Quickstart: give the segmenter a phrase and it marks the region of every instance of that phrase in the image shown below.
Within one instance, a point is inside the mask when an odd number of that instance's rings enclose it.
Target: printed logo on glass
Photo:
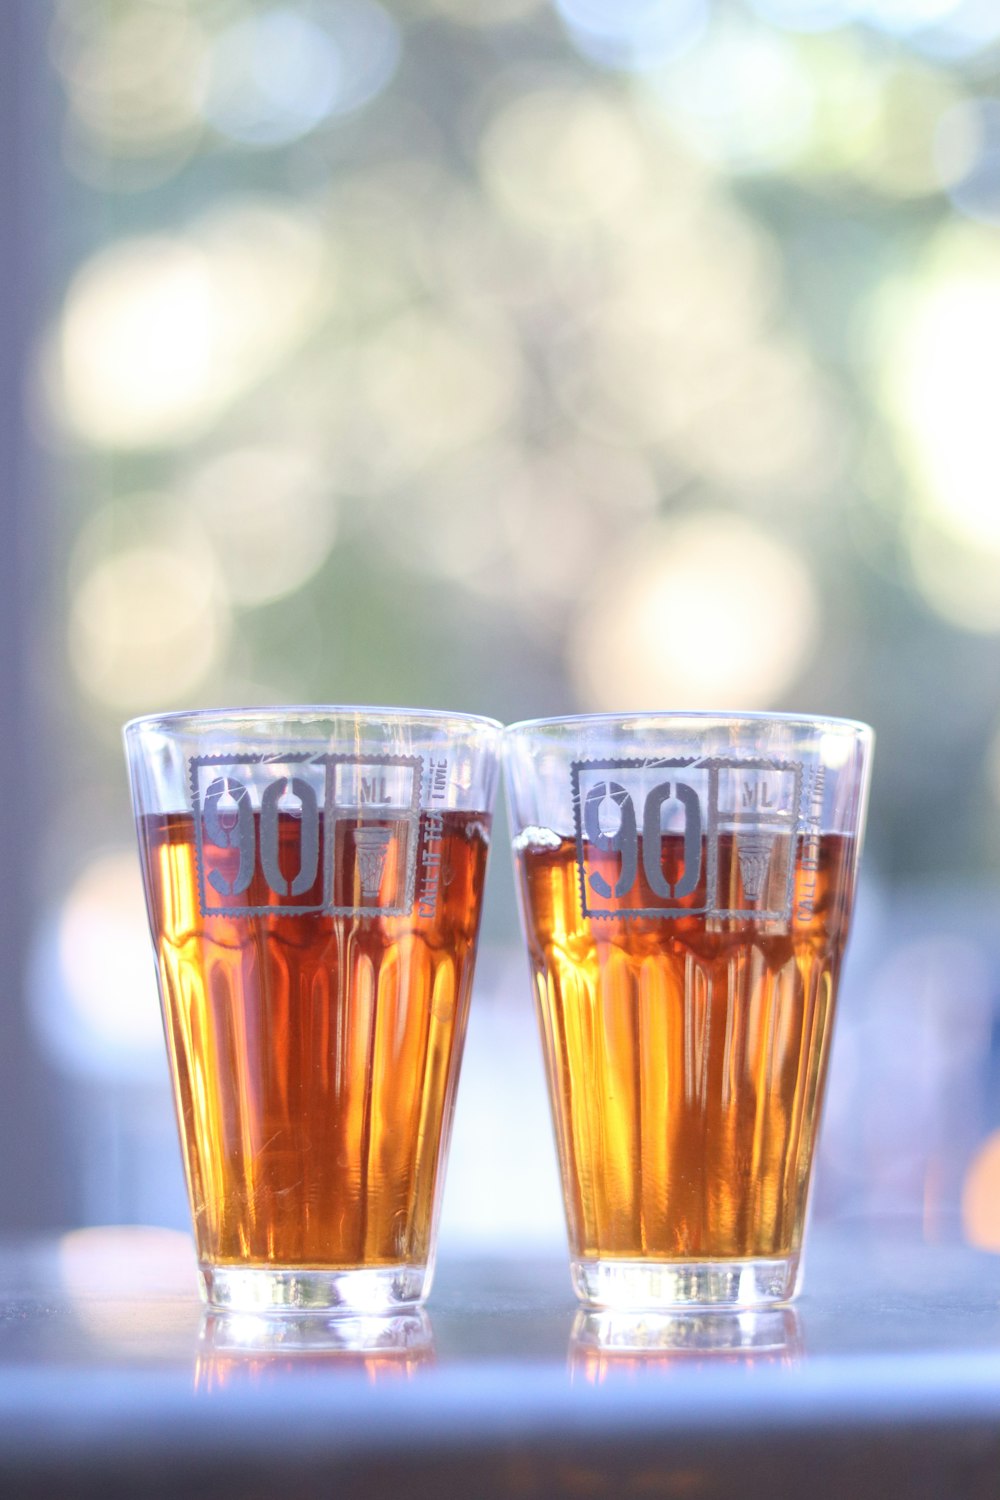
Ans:
[[[590,760],[575,762],[571,766],[580,896],[585,917],[643,917],[694,916],[787,921],[791,918],[802,781],[801,764],[766,759],[713,757]]]
[[[420,757],[315,755],[281,751],[265,755],[231,754],[190,758],[189,772],[196,841],[201,913],[206,916],[304,915],[308,914],[400,916],[410,912],[414,900],[422,761]]]

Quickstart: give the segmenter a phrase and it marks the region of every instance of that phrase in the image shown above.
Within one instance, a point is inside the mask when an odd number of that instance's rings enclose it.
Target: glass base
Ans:
[[[433,1336],[428,1316],[420,1307],[392,1313],[364,1314],[312,1310],[306,1313],[285,1309],[280,1316],[248,1312],[206,1310],[201,1331],[201,1350],[208,1356],[232,1353],[270,1355],[371,1355],[421,1358],[433,1356]]]
[[[656,1310],[578,1310],[571,1334],[571,1353],[584,1359],[592,1353],[610,1356],[655,1355],[692,1355],[696,1356],[781,1354],[796,1359],[801,1353],[800,1325],[796,1312],[788,1306],[771,1306],[760,1308],[668,1309]]]
[[[799,1254],[786,1257],[722,1261],[572,1260],[571,1273],[575,1293],[586,1306],[616,1310],[671,1309],[732,1309],[761,1307],[787,1302],[797,1294]]]
[[[254,1267],[205,1264],[198,1268],[202,1294],[209,1307],[226,1311],[253,1313],[305,1313],[358,1315],[388,1313],[420,1303],[430,1288],[427,1267],[406,1265],[385,1267],[333,1269]]]

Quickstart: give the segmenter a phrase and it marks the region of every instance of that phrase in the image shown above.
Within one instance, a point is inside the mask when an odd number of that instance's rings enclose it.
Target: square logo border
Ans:
[[[194,823],[197,888],[199,914],[204,918],[217,917],[240,918],[319,915],[369,917],[397,917],[409,915],[414,905],[419,834],[419,817],[423,772],[423,756],[363,755],[301,751],[248,752],[236,750],[232,752],[188,757],[188,774],[191,811]],[[198,772],[201,767],[232,768],[260,766],[268,763],[324,767],[323,811],[326,828],[332,829],[338,809],[334,799],[335,779],[332,770],[337,764],[410,767],[413,771],[410,805],[404,810],[394,810],[394,821],[404,823],[408,831],[407,859],[403,889],[403,903],[387,907],[333,906],[333,873],[334,849],[323,842],[323,901],[309,905],[219,906],[205,904],[205,864],[203,846],[203,815],[199,791]]]
[[[584,758],[570,763],[578,891],[582,915],[585,919],[606,920],[676,919],[680,917],[758,921],[790,921],[792,916],[796,859],[789,859],[784,904],[780,909],[722,908],[717,906],[719,824],[746,822],[755,826],[770,824],[786,833],[794,843],[802,825],[801,799],[804,769],[802,763],[765,757],[709,756],[665,757],[661,756]],[[581,773],[587,770],[661,769],[706,769],[709,774],[708,804],[705,821],[706,859],[706,903],[696,906],[627,907],[616,909],[596,909],[588,904],[580,785]],[[719,807],[719,771],[741,769],[787,771],[794,775],[794,812],[789,818],[779,815],[721,815]]]

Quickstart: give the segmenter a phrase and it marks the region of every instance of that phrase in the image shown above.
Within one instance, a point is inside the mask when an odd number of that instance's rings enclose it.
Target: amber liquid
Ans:
[[[274,912],[248,916],[201,916],[192,819],[181,814],[141,819],[140,838],[169,1054],[196,1240],[202,1263],[319,1268],[426,1264],[465,1028],[487,852],[489,817],[450,811],[437,817],[432,833],[440,873],[433,913],[418,901],[409,916],[285,914],[258,874],[240,900],[247,906],[274,906]],[[339,891],[360,890],[355,844],[336,830],[334,888]],[[281,814],[278,843],[284,868],[296,869],[300,835],[296,818]],[[418,854],[427,844],[426,823],[421,823]],[[315,890],[298,898],[302,905],[321,898]]]
[[[791,921],[696,916],[583,918],[575,843],[521,849],[517,858],[561,1167],[571,1248],[576,1259],[636,1259],[685,1262],[788,1256],[800,1247],[813,1146],[823,1094],[838,973],[847,932],[854,864],[853,841],[824,834],[819,842],[818,867],[803,871],[797,846]],[[721,835],[719,850],[719,888],[732,896],[720,905],[740,908],[738,865],[732,835]],[[680,847],[663,838],[666,868],[680,869]],[[618,856],[607,855],[606,879],[615,880]],[[600,869],[602,856],[593,850],[588,869]]]

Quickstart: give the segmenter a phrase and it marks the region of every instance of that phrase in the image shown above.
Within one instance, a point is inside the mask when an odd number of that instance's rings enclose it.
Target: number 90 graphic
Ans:
[[[679,901],[697,889],[702,873],[702,815],[698,795],[693,787],[682,781],[665,781],[648,790],[643,803],[641,857],[644,876],[651,891],[662,900]],[[613,886],[601,871],[592,871],[587,878],[591,889],[602,899],[626,897],[635,883],[639,862],[639,837],[635,806],[631,794],[618,781],[597,782],[587,793],[583,805],[583,827],[587,841],[601,852],[619,855],[619,872]],[[669,801],[679,802],[683,810],[683,876],[673,885],[667,880],[662,866],[662,810]],[[618,823],[613,832],[605,832],[602,826],[602,811],[610,800],[617,810]]]
[[[317,880],[320,852],[320,822],[318,801],[313,787],[301,777],[279,777],[267,784],[261,798],[259,832],[248,789],[243,782],[230,774],[213,779],[206,791],[202,813],[204,837],[203,852],[206,882],[221,896],[234,897],[247,891],[259,866],[270,890],[277,896],[300,896],[311,890]],[[286,803],[289,795],[297,801],[296,818],[299,835],[298,871],[290,881],[282,872],[279,856],[279,811],[290,811]],[[227,861],[224,869],[211,862],[210,849],[238,851],[236,872],[231,871],[231,861]]]
[[[289,917],[322,913],[334,916],[406,916],[413,907],[420,836],[419,812],[424,762],[415,756],[308,754],[289,748],[286,754],[275,747],[272,752],[191,757],[189,764],[191,807],[195,830],[199,908],[204,916]]]

